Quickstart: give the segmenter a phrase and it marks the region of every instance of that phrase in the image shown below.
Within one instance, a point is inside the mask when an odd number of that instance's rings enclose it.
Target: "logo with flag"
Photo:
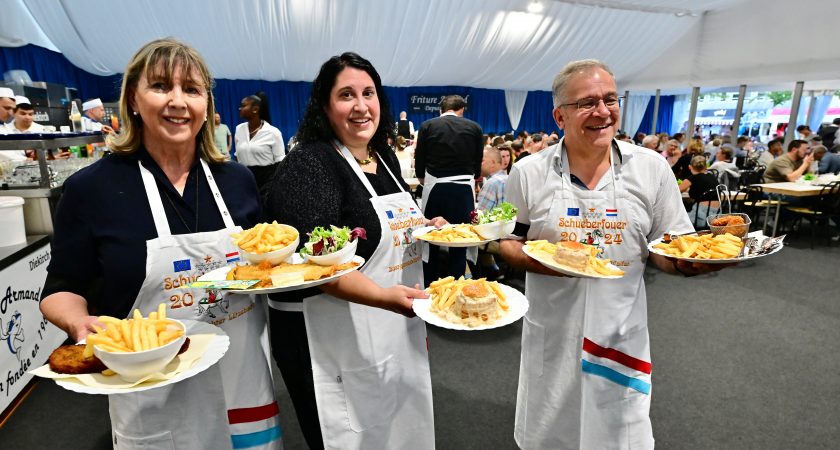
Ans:
[[[411,215],[415,215],[419,213],[418,212],[415,208],[411,207],[410,209],[409,207],[409,211]]]
[[[605,212],[607,217],[617,217],[618,213],[617,209],[606,209]]]
[[[578,217],[580,214],[580,209],[578,208],[567,208],[567,216],[574,217]]]
[[[178,272],[187,271],[191,270],[191,263],[189,259],[183,259],[185,260],[181,260],[173,261],[173,268],[174,272]]]
[[[651,363],[634,357],[615,349],[601,346],[585,337],[583,347],[582,372],[605,378],[612,382],[635,390],[643,394],[649,395],[651,389],[650,376],[652,367]]]
[[[231,263],[236,262],[240,260],[238,252],[234,252],[232,253],[228,253],[225,255],[226,261],[227,263]]]

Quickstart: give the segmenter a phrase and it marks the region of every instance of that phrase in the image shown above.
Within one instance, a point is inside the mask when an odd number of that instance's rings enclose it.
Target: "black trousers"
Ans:
[[[433,186],[424,209],[424,215],[429,219],[440,216],[453,224],[470,222],[470,212],[475,209],[474,195],[470,186],[461,184],[447,183],[440,183]],[[429,245],[429,262],[424,264],[424,282],[426,286],[439,278],[450,276],[457,278],[465,274],[466,262],[466,248],[449,248],[449,256],[448,263],[443,267],[439,260],[441,256],[439,246]]]
[[[261,195],[264,195],[265,191],[270,185],[276,170],[278,163],[265,166],[247,166],[250,171],[254,174],[258,189]]]
[[[304,318],[302,312],[289,312],[269,308],[271,351],[291,398],[302,433],[310,449],[316,450],[324,448],[315,395],[311,358],[309,350]]]

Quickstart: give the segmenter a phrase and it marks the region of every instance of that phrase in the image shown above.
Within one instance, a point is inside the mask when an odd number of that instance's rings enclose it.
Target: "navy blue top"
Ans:
[[[191,169],[185,185],[183,198],[144,148],[130,155],[111,155],[81,170],[66,180],[54,222],[55,233],[52,244],[52,254],[42,298],[57,292],[68,291],[84,297],[88,302],[91,313],[126,317],[145,279],[146,241],[156,238],[157,234],[138,165],[138,160],[154,175],[172,234],[194,233],[197,216],[198,231],[216,231],[225,227],[198,159]],[[256,224],[260,217],[260,202],[254,177],[248,169],[238,163],[226,162],[209,166],[235,224],[247,229]]]

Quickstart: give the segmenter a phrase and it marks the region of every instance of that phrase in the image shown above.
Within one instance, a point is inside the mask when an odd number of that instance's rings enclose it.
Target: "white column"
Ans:
[[[734,114],[734,118],[730,135],[734,144],[737,141],[739,125],[740,125],[740,119],[742,114],[744,99],[746,92],[747,85],[743,84],[739,86],[739,97],[737,102],[736,109]]]
[[[786,130],[783,146],[786,150],[788,145],[794,138],[795,131],[797,124],[797,118],[804,85],[804,80],[796,82],[791,105],[789,120]]]
[[[699,95],[700,88],[696,86],[692,88],[690,109],[689,113],[687,126],[686,130],[687,136],[686,142],[689,142],[692,136],[694,128],[695,118],[697,110]]]

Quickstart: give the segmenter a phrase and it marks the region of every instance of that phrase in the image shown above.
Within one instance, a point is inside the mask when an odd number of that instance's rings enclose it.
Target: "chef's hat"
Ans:
[[[10,98],[14,99],[15,97],[14,93],[11,88],[4,87],[0,87],[0,98]]]
[[[22,96],[15,96],[16,105],[19,106],[23,104],[27,104],[31,105],[31,101],[26,97]]]
[[[87,101],[83,103],[82,108],[83,112],[94,108],[103,106],[102,102],[99,98],[95,98]]]

